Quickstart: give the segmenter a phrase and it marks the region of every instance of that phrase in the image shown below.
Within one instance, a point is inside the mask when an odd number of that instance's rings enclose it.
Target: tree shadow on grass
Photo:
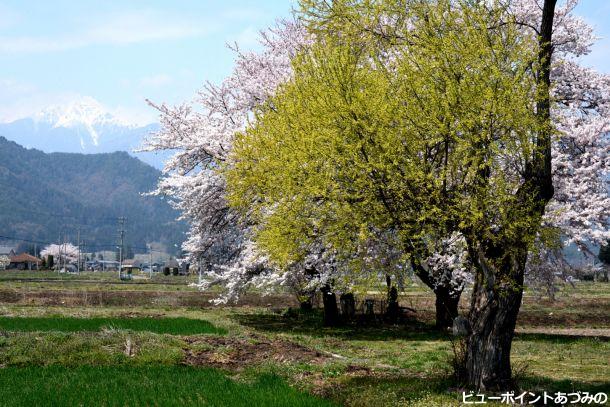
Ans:
[[[362,405],[388,405],[405,404],[405,401],[409,405],[418,400],[433,398],[444,399],[445,403],[440,405],[457,405],[458,395],[454,382],[450,376],[423,376],[404,374],[393,374],[380,376],[375,375],[350,377],[342,380],[340,385],[333,388],[328,395],[332,400],[337,401],[341,404]]]
[[[519,333],[515,335],[515,339],[523,341],[548,342],[559,344],[568,344],[576,342],[583,340],[592,340],[597,341],[606,342],[610,341],[610,338],[605,336],[576,335],[556,334],[534,333]]]
[[[330,398],[341,403],[356,400],[362,405],[380,402],[394,404],[399,400],[410,404],[419,400],[423,403],[418,405],[458,405],[463,399],[462,393],[470,394],[470,391],[459,386],[450,375],[419,375],[415,372],[409,373],[378,376],[372,375],[351,377],[343,380],[340,386],[335,388]],[[517,396],[525,392],[530,392],[540,397],[546,392],[549,396],[559,392],[567,394],[577,392],[586,392],[593,394],[608,392],[610,382],[588,382],[568,380],[556,380],[541,376],[530,375],[521,377],[518,383],[519,389],[513,392]],[[494,393],[486,393],[487,396],[498,396],[510,390]],[[553,406],[552,401],[548,401],[544,405]],[[389,396],[393,399],[383,399]],[[533,405],[543,405],[542,402]]]
[[[549,394],[557,392],[571,393],[574,392],[588,392],[593,394],[601,392],[608,392],[610,389],[610,381],[600,381],[586,382],[567,379],[558,380],[542,376],[529,375],[525,375],[519,379],[518,384],[522,389],[540,394],[545,391]]]
[[[317,337],[334,337],[345,340],[391,340],[400,339],[426,341],[449,340],[451,336],[448,332],[439,331],[433,325],[414,320],[395,325],[384,323],[378,320],[368,321],[362,320],[355,322],[343,324],[342,326],[331,328],[323,326],[321,312],[316,310],[303,313],[299,312],[279,314],[259,313],[240,313],[232,315],[231,318],[242,325],[261,331],[272,333],[281,333],[302,334]],[[515,335],[515,341],[549,342],[559,344],[569,344],[584,340],[607,342],[610,338],[602,336],[575,335],[536,333],[519,333]]]
[[[344,324],[339,327],[328,328],[323,326],[321,316],[318,312],[314,311],[309,313],[299,313],[291,315],[269,314],[260,313],[254,314],[239,313],[232,316],[233,319],[242,325],[261,331],[272,333],[281,333],[300,334],[318,337],[334,337],[344,340],[360,340],[379,341],[397,339],[408,339],[422,341],[448,340],[449,334],[433,329],[435,327],[416,321],[411,321],[398,325],[385,324],[379,321],[362,321]]]

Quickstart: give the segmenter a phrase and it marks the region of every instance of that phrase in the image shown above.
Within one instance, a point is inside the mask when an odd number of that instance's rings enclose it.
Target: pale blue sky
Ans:
[[[142,120],[154,118],[153,112],[144,104],[144,98],[175,103],[190,99],[206,80],[217,82],[230,72],[234,54],[226,48],[226,43],[237,41],[244,49],[256,46],[257,31],[271,25],[275,19],[288,16],[297,0],[175,0],[171,1],[63,0],[22,0],[0,1],[0,122],[33,113],[47,105],[66,102],[79,96],[91,96],[110,108]],[[585,62],[602,71],[610,73],[610,0],[582,0],[576,12],[597,27],[597,34],[603,38]]]

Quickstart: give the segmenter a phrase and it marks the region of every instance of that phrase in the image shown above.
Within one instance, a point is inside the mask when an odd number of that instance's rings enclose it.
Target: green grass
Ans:
[[[178,318],[79,318],[59,316],[55,317],[0,317],[0,330],[13,332],[18,331],[54,331],[67,332],[90,331],[99,331],[104,328],[111,329],[154,332],[161,334],[184,335],[211,334],[226,334],[226,329],[216,327],[208,321],[199,319]]]
[[[424,407],[458,405],[460,388],[451,377],[449,336],[435,331],[430,324],[434,314],[434,296],[428,291],[415,289],[400,299],[418,310],[417,319],[405,325],[355,324],[334,328],[323,327],[320,311],[280,313],[273,307],[286,306],[281,297],[275,302],[266,299],[241,307],[207,307],[206,293],[184,293],[187,288],[162,282],[130,284],[138,290],[159,289],[158,297],[137,298],[138,291],[127,292],[128,284],[104,282],[99,284],[73,280],[56,283],[0,281],[0,288],[13,292],[0,305],[0,394],[8,405],[245,405],[324,405],[322,401],[298,392],[312,393],[342,406],[395,406]],[[610,384],[610,336],[606,330],[610,325],[610,284],[582,282],[574,289],[566,286],[555,303],[526,294],[512,351],[513,367],[518,374],[520,389],[536,392],[608,391]],[[292,360],[283,356],[294,348],[287,346],[263,359],[250,357],[245,343],[269,343],[290,342],[318,352],[321,358]],[[114,295],[122,300],[80,304],[72,294],[86,295],[85,287],[96,287],[101,293]],[[216,332],[202,332],[193,325],[206,320]],[[34,291],[45,291],[49,285],[49,297],[37,298]],[[209,352],[205,361],[191,357],[199,352]],[[197,338],[198,333],[228,333],[220,337],[207,335]],[[226,371],[209,370],[210,365],[223,367]],[[198,364],[208,367],[187,368],[182,365]],[[235,359],[235,364],[222,364]],[[270,392],[276,399],[266,398]]]
[[[293,389],[276,375],[262,375],[254,383],[241,383],[228,378],[217,370],[206,368],[196,368],[181,366],[147,366],[135,367],[83,366],[71,369],[59,366],[50,367],[9,367],[1,370],[2,380],[0,387],[0,398],[3,406],[33,406],[37,405],[54,406],[100,405],[111,406],[245,406],[249,407],[258,406],[332,406],[330,402],[311,396]]]
[[[4,333],[0,335],[0,366],[40,366],[59,365],[69,367],[77,367],[83,365],[107,366],[112,365],[176,365],[183,362],[185,342],[178,337],[170,335],[161,335],[148,332],[116,331],[104,331],[100,332],[18,332]]]

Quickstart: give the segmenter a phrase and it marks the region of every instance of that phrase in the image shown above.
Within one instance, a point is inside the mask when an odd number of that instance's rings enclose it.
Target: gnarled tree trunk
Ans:
[[[337,304],[336,294],[331,290],[331,286],[328,284],[321,288],[323,298],[324,316],[323,320],[325,325],[323,326],[334,327],[339,325],[339,314]]]
[[[465,370],[467,377],[463,378],[470,387],[482,390],[508,390],[514,388],[512,377],[510,358],[511,347],[517,318],[521,303],[523,291],[523,279],[527,254],[526,247],[511,253],[499,270],[487,262],[483,254],[479,253],[475,262],[478,271],[473,291],[472,303],[469,318],[470,331],[467,340],[467,353]]]

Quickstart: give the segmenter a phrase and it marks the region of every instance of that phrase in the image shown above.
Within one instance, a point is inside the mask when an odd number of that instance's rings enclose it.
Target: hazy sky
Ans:
[[[154,112],[144,104],[144,98],[173,103],[191,99],[205,80],[218,82],[231,71],[234,54],[225,47],[228,42],[237,42],[244,48],[256,47],[257,31],[271,25],[275,19],[289,16],[297,0],[198,0],[148,1],[24,0],[0,1],[0,122],[31,114],[47,105],[67,102],[81,96],[91,96],[110,108],[141,121],[154,120]],[[604,38],[595,47],[585,63],[610,74],[610,0],[582,0],[577,12],[596,27],[598,35]]]

